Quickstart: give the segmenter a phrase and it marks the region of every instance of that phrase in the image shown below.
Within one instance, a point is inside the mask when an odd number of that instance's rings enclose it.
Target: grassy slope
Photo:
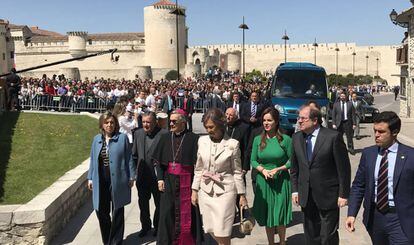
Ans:
[[[23,113],[19,114],[10,143],[7,134],[7,122],[10,115],[6,114],[0,117],[0,161],[0,168],[7,166],[3,188],[4,194],[0,196],[0,204],[16,204],[25,203],[49,186],[66,172],[78,165],[89,156],[91,142],[93,137],[98,131],[98,123],[95,119],[85,116],[67,116]]]

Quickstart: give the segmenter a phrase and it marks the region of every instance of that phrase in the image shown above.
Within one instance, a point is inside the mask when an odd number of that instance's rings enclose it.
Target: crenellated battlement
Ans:
[[[86,37],[88,34],[88,32],[84,31],[70,31],[72,32],[67,32],[68,37],[69,36],[73,36]]]

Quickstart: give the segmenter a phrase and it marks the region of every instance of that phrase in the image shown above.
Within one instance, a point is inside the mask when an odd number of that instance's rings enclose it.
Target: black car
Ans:
[[[357,96],[357,97],[359,100],[362,99],[366,101],[369,105],[373,105],[374,103],[374,96],[370,94],[367,92],[355,92]]]
[[[362,122],[372,122],[374,118],[378,113],[379,115],[379,110],[371,105],[365,100],[364,99],[360,99],[360,100],[362,103],[363,115],[361,121]]]

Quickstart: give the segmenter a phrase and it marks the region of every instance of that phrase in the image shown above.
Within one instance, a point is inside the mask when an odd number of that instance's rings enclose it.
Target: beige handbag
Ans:
[[[240,232],[243,234],[250,234],[253,229],[255,222],[254,218],[251,216],[249,207],[247,206],[243,206],[245,207],[240,208]]]

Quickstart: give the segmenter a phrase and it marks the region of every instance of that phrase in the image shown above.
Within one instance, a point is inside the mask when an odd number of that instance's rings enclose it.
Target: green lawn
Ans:
[[[98,120],[85,116],[77,116],[55,115],[9,112],[0,116],[0,204],[22,204],[27,202],[49,186],[66,172],[71,169],[77,166],[89,156],[90,146],[94,135],[98,133]]]

